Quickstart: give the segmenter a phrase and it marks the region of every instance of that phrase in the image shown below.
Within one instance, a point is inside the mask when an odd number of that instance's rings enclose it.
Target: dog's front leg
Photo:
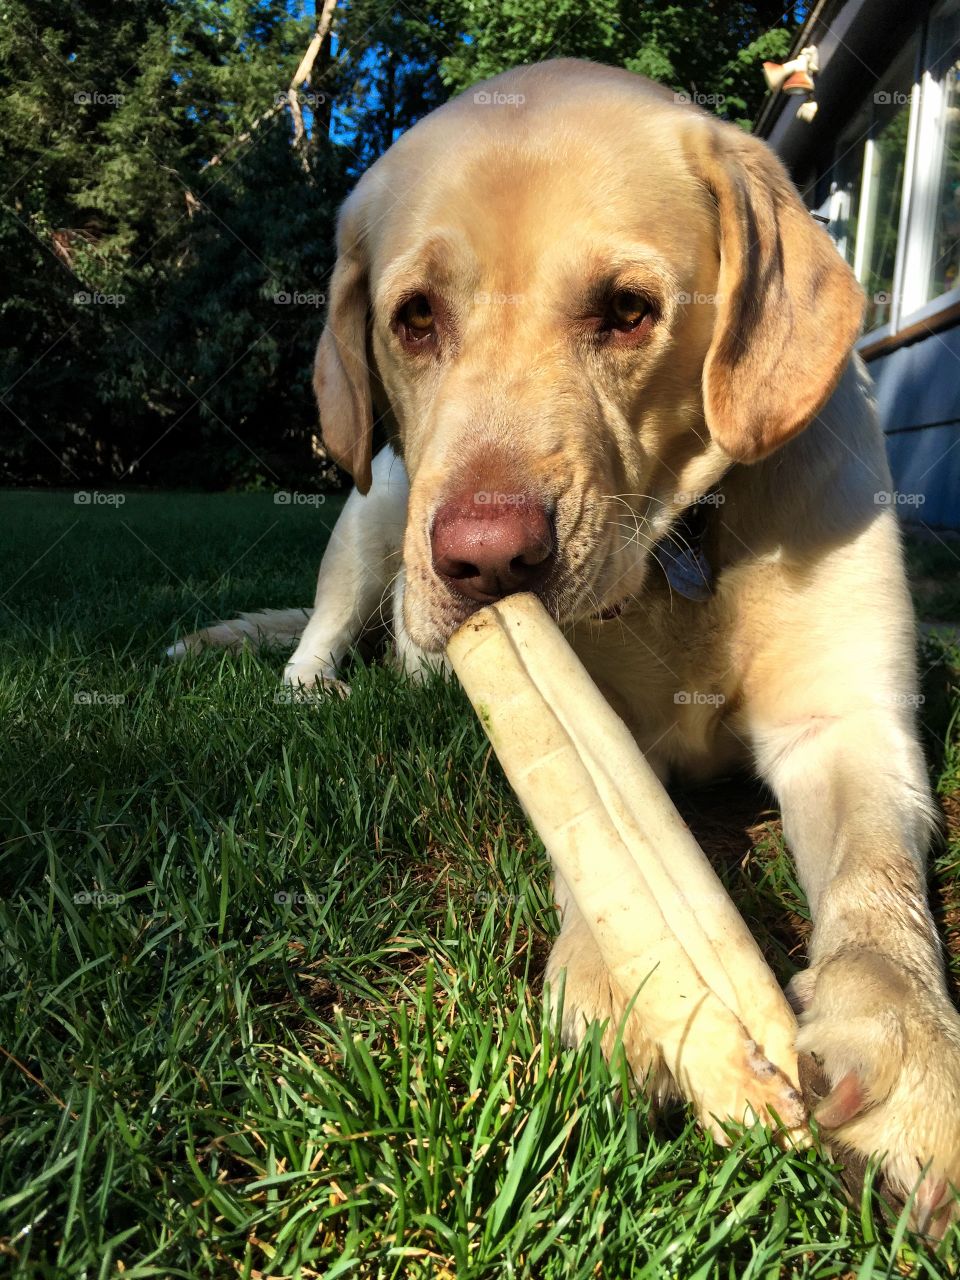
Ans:
[[[391,584],[401,571],[401,554],[409,487],[404,465],[389,446],[377,455],[373,463],[371,488],[365,496],[353,490],[331,534],[320,565],[313,612],[296,649],[285,668],[284,679],[290,685],[312,687],[316,682],[337,685],[338,666],[366,625],[384,610],[388,626],[393,602]]]
[[[797,1048],[812,1053],[820,1062],[831,1088],[815,1115],[834,1143],[863,1155],[881,1155],[887,1186],[903,1199],[917,1188],[913,1216],[915,1224],[938,1235],[956,1211],[949,1184],[960,1190],[960,1020],[947,991],[942,953],[925,894],[925,853],[931,829],[931,807],[923,760],[908,713],[876,707],[840,716],[815,717],[766,735],[767,777],[780,799],[786,840],[793,853],[814,920],[808,967],[791,985],[802,1023]]]

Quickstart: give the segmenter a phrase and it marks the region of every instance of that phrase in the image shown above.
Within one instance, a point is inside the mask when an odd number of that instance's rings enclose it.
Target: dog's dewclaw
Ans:
[[[609,706],[536,596],[515,594],[474,614],[449,640],[447,655],[481,720],[507,776],[592,931],[625,1006],[636,996],[632,1009],[682,1094],[694,1105],[703,1124],[723,1142],[722,1121],[779,1118],[783,1138],[806,1141],[806,1113],[798,1086],[795,1017],[749,930],[625,725]]]

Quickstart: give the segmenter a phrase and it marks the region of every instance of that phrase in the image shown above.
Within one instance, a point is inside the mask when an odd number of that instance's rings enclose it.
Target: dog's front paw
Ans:
[[[634,1010],[628,1013],[623,997],[613,982],[596,945],[584,925],[563,930],[555,943],[547,963],[545,981],[551,994],[547,1004],[548,1015],[554,1012],[562,991],[561,1040],[567,1048],[576,1048],[581,1044],[592,1024],[602,1025],[601,1047],[605,1057],[610,1060],[619,1041],[635,1082],[657,1103],[675,1095],[675,1087],[656,1046],[645,1033],[640,1019]]]
[[[799,1053],[812,1055],[821,1072],[821,1087],[811,1089],[815,1117],[827,1141],[841,1159],[852,1158],[855,1165],[874,1155],[882,1159],[882,1188],[888,1200],[903,1202],[914,1192],[912,1223],[919,1230],[939,1239],[951,1221],[960,1219],[960,1174],[960,1021],[937,977],[926,980],[872,951],[845,951],[830,958],[795,978],[789,993],[800,1014]]]
[[[283,678],[284,685],[292,699],[305,701],[322,694],[334,694],[343,698],[349,697],[351,685],[339,679],[334,668],[328,664],[309,662],[291,662],[285,666]]]

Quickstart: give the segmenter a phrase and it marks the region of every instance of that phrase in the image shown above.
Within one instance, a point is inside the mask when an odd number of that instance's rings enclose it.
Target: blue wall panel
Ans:
[[[895,487],[900,494],[922,494],[924,501],[916,506],[904,503],[898,508],[905,521],[918,520],[935,527],[960,528],[960,328],[951,328],[871,361],[869,367],[877,389],[877,401],[881,424],[888,435],[887,443]]]
[[[887,446],[895,489],[900,496],[897,511],[906,522],[921,522],[933,527],[960,528],[960,426],[950,426],[891,435],[887,437]],[[914,494],[923,497],[922,503],[913,502]]]

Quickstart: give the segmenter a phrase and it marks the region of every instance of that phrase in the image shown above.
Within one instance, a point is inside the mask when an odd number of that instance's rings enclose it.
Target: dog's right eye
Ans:
[[[395,323],[396,330],[400,339],[408,345],[415,346],[432,338],[435,333],[435,323],[433,311],[428,297],[421,292],[407,299],[401,306],[396,314]]]
[[[629,288],[622,288],[614,291],[610,297],[601,324],[601,334],[608,339],[614,339],[621,345],[634,345],[647,337],[656,317],[653,303],[645,293]]]

